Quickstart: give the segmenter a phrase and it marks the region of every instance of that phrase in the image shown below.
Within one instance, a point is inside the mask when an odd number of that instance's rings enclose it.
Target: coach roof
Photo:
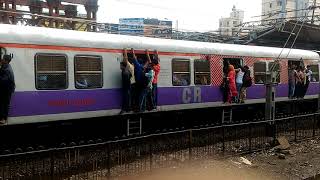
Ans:
[[[40,45],[63,46],[73,47],[96,48],[119,49],[127,48],[142,49],[156,49],[162,52],[196,53],[199,54],[219,54],[235,56],[242,56],[265,57],[275,58],[278,57],[282,49],[278,48],[256,46],[236,45],[230,44],[212,43],[188,41],[164,39],[142,37],[121,35],[109,34],[105,33],[85,32],[70,30],[25,26],[0,24],[0,43],[10,43],[29,44]],[[285,48],[281,55],[281,58],[318,60],[320,56],[316,53],[311,51],[294,49],[290,50]]]

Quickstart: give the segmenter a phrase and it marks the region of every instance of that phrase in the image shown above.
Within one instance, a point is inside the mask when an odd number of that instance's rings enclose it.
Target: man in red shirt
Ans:
[[[156,50],[155,49],[152,64],[152,68],[155,74],[154,73],[154,78],[152,82],[152,85],[153,89],[152,87],[153,101],[153,107],[154,105],[153,109],[156,109],[157,107],[158,98],[157,97],[158,95],[157,90],[158,78],[160,71],[160,60],[158,55],[158,51]]]

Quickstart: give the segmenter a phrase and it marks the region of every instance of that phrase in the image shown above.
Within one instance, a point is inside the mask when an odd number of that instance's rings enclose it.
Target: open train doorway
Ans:
[[[233,65],[235,69],[237,69],[241,67],[242,65],[243,67],[243,60],[240,58],[223,58],[223,72],[225,77],[227,76],[228,72],[228,67],[229,65]]]
[[[298,70],[304,68],[304,64],[302,59],[300,60],[289,60],[288,63],[288,83],[289,87],[288,92],[288,98],[291,99],[295,98],[297,95],[297,93],[301,87],[298,84],[299,79],[298,74]]]

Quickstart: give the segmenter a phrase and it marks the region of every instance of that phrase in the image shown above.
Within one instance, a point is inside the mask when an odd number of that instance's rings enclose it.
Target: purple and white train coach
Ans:
[[[16,84],[16,91],[13,95],[8,124],[18,124],[33,123],[119,115],[121,107],[121,72],[119,68],[119,63],[122,59],[123,48],[134,48],[138,53],[143,53],[145,49],[158,49],[161,62],[161,70],[158,82],[158,111],[184,110],[194,108],[217,107],[222,106],[222,94],[219,87],[222,82],[223,70],[226,61],[250,67],[253,84],[247,91],[247,103],[257,103],[265,101],[265,88],[262,77],[283,49],[277,48],[237,45],[184,41],[127,36],[44,28],[9,25],[0,25],[0,46],[2,51],[13,54],[12,66],[15,74]],[[288,101],[288,66],[293,63],[307,65],[312,68],[313,73],[307,94],[305,98],[316,99],[319,95],[319,55],[315,52],[304,50],[290,49],[284,49],[280,57],[280,64],[277,68],[281,72],[278,81],[276,101]],[[84,77],[90,80],[90,86],[84,87],[78,83],[78,79]]]

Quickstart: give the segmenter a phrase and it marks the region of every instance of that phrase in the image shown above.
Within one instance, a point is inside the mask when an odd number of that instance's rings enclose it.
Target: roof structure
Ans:
[[[286,22],[280,26],[275,26],[267,28],[258,32],[253,32],[247,36],[242,38],[236,43],[253,45],[262,46],[283,47],[288,39],[288,42],[286,48],[290,48],[291,47],[299,49],[316,50],[320,50],[320,26],[309,23],[304,23],[300,21],[292,20]]]
[[[0,0],[0,23],[9,24],[17,24],[29,26],[38,26],[56,28],[60,28],[78,30],[96,31],[96,26],[91,24],[96,22],[96,15],[98,8],[98,0],[33,0]],[[76,8],[81,5],[85,7],[86,13],[85,17],[80,17]]]

